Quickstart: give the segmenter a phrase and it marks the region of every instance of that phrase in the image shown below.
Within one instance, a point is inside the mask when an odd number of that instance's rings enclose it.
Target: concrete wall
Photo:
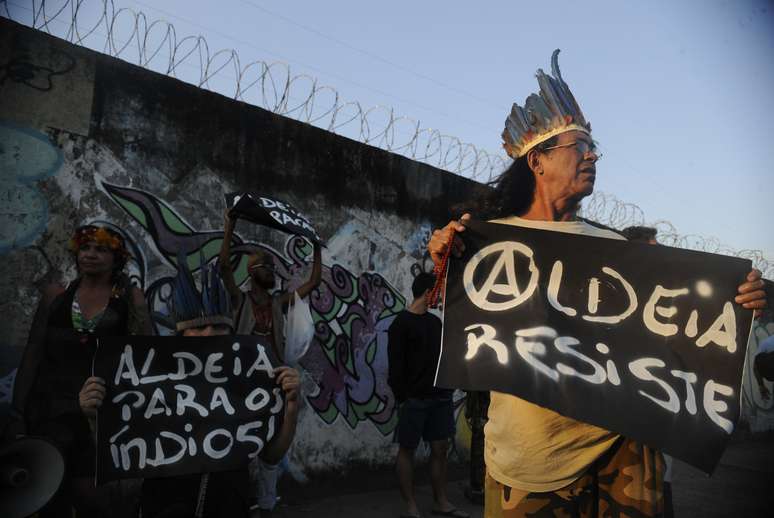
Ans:
[[[431,268],[424,249],[431,228],[447,221],[447,208],[468,196],[474,183],[434,168],[312,127],[95,53],[0,19],[0,56],[9,56],[0,77],[0,162],[2,166],[2,198],[9,210],[2,210],[0,300],[2,346],[14,364],[25,341],[39,296],[37,288],[52,280],[69,281],[76,274],[66,244],[76,225],[97,221],[110,223],[127,234],[135,258],[129,266],[134,279],[144,290],[152,311],[164,312],[167,288],[176,271],[170,258],[180,249],[214,259],[220,247],[225,192],[255,190],[289,201],[312,220],[329,245],[323,252],[323,283],[310,300],[316,324],[316,339],[301,362],[304,369],[304,405],[292,456],[292,471],[300,481],[319,472],[346,472],[348,468],[392,464],[395,451],[391,441],[396,422],[394,397],[387,385],[386,329],[405,304],[415,273]],[[262,246],[274,255],[283,290],[298,285],[308,277],[311,248],[299,239],[239,222],[237,255]],[[3,401],[9,399],[14,371],[6,367],[1,384]],[[246,280],[244,268],[239,270],[239,280]],[[156,330],[167,332],[159,319]]]

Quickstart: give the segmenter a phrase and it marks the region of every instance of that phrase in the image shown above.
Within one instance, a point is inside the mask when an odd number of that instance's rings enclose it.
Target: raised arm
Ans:
[[[313,267],[309,279],[296,290],[300,298],[303,298],[307,296],[320,284],[322,271],[321,256],[321,245],[314,243],[313,262]],[[293,296],[293,292],[287,292],[282,294],[281,299],[283,306],[288,304]]]
[[[218,261],[221,277],[225,287],[229,293],[231,298],[232,307],[237,307],[241,293],[235,281],[234,275],[230,260],[231,250],[231,242],[235,224],[235,220],[231,218],[227,209],[224,214],[224,234]]]
[[[281,386],[285,397],[285,413],[283,422],[278,432],[268,443],[265,448],[261,451],[260,456],[263,461],[269,464],[278,464],[289,448],[293,440],[296,428],[298,413],[298,406],[299,374],[297,370],[286,366],[276,368],[275,372],[277,375],[277,384]]]

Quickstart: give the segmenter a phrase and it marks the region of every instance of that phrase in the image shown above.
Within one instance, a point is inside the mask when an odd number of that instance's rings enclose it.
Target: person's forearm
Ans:
[[[225,224],[223,238],[219,255],[219,260],[221,271],[227,266],[231,270],[230,261],[230,252],[231,254],[230,246],[234,228],[233,220],[227,217]]]
[[[233,233],[235,224],[234,220],[227,216],[225,219],[224,234],[218,259],[218,263],[222,280],[226,289],[229,293],[231,297],[231,301],[232,305],[236,305],[240,296],[239,289],[236,283],[231,263],[231,241],[233,237]]]
[[[321,254],[321,247],[319,244],[314,245],[313,259],[313,267],[311,276],[309,281],[313,288],[318,286],[321,280],[322,267]]]
[[[291,404],[287,408],[282,425],[277,434],[268,442],[260,457],[266,462],[270,464],[278,464],[289,448],[294,438],[297,423],[298,413],[298,409],[297,404]]]
[[[321,249],[319,245],[315,243],[314,247],[313,264],[312,272],[308,280],[297,289],[296,292],[301,299],[307,296],[320,284],[322,267],[321,262]],[[283,302],[286,303],[290,301],[290,297],[289,296],[288,300]]]

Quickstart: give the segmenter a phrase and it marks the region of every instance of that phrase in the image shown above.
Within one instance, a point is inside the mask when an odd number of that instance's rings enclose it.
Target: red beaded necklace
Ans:
[[[450,228],[450,235],[441,263],[434,266],[433,271],[436,277],[435,283],[432,289],[427,296],[427,307],[434,308],[438,306],[440,293],[444,284],[449,259],[455,234],[455,230]]]

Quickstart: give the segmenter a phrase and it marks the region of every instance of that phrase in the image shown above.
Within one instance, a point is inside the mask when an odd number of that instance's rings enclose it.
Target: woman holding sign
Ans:
[[[646,446],[601,428],[574,420],[511,395],[493,391],[485,430],[486,446],[485,516],[490,517],[550,516],[564,514],[588,517],[622,513],[628,516],[660,516],[663,508],[662,480],[663,459],[661,454]],[[502,224],[613,239],[624,239],[618,233],[581,219],[577,215],[581,200],[593,192],[596,174],[596,164],[601,155],[591,135],[591,129],[559,71],[556,50],[552,57],[552,77],[538,69],[540,95],[529,95],[523,108],[514,104],[503,134],[505,150],[515,161],[499,178],[490,194],[481,200],[475,216]],[[464,230],[470,215],[466,215],[433,233],[428,249],[436,265],[442,268],[447,252],[460,256],[464,250]],[[766,302],[760,272],[754,269],[740,287],[736,302],[749,309],[765,308]]]
[[[76,230],[68,245],[75,260],[78,277],[66,287],[56,284],[47,287],[35,314],[26,350],[15,382],[13,406],[24,419],[29,433],[50,438],[59,446],[66,459],[66,475],[59,492],[40,513],[41,517],[70,515],[74,505],[80,516],[102,516],[109,508],[107,491],[94,488],[95,451],[88,422],[79,405],[79,390],[90,375],[97,337],[152,333],[150,320],[142,291],[132,285],[123,270],[129,256],[122,236],[108,227],[85,225]]]

